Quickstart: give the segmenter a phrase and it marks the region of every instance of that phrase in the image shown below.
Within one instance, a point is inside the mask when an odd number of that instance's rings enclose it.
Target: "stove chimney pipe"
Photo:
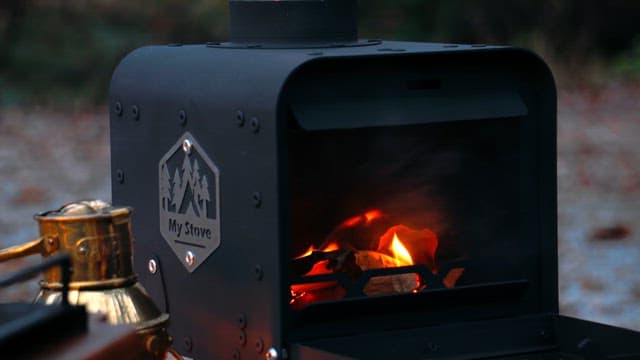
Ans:
[[[357,41],[357,0],[229,0],[230,16],[230,39],[231,43],[276,45],[317,44],[334,44],[351,43]]]

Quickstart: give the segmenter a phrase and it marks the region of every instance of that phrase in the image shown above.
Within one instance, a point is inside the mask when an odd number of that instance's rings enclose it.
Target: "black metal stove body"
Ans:
[[[110,101],[113,203],[135,207],[136,265],[141,281],[158,304],[171,314],[170,331],[180,352],[195,359],[289,357],[298,359],[359,358],[473,358],[564,351],[586,356],[640,354],[636,332],[594,325],[558,316],[556,225],[556,95],[552,75],[542,60],[525,50],[503,47],[357,40],[350,20],[356,8],[349,1],[232,1],[232,42],[219,44],[154,46],[138,49],[124,59],[113,74]],[[416,226],[436,229],[440,242],[435,259],[409,267],[366,271],[354,281],[329,274],[314,280],[338,282],[346,291],[339,298],[292,307],[292,286],[310,281],[294,271],[291,261],[309,245],[318,245],[335,224],[359,211],[390,205],[386,209]],[[415,274],[425,286],[414,292],[369,296],[362,288],[371,278],[404,272]],[[457,267],[465,270],[455,287],[446,280],[447,271]],[[290,21],[295,10],[320,17],[308,23]],[[271,10],[281,26],[257,23]],[[327,18],[342,13],[334,26],[325,27]]]

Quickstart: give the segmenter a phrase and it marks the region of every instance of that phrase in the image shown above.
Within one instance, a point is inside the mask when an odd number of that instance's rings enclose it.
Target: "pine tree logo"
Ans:
[[[159,163],[159,202],[160,228],[161,234],[189,272],[193,271],[210,255],[220,246],[219,185],[219,170],[215,164],[204,151],[191,134],[186,132],[162,158]]]

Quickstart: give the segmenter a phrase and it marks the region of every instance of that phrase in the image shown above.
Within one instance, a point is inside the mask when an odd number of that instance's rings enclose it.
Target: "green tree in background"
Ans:
[[[200,43],[227,39],[227,0],[143,0],[135,1],[113,0],[2,0],[0,7],[0,104],[65,103],[77,101],[101,104],[106,101],[109,80],[114,67],[127,52],[144,45],[176,42]],[[640,0],[549,0],[545,1],[529,0],[359,0],[361,37],[420,41],[507,44],[535,47],[574,66],[597,58],[612,59],[621,71],[635,71],[640,65],[633,44],[640,48],[640,26],[636,25],[640,14]]]
[[[50,1],[30,2],[10,0],[2,5],[1,11],[4,16],[0,17],[3,47],[0,51],[0,104],[32,102],[44,99],[50,102],[63,104],[78,99],[99,103],[105,103],[111,73],[119,60],[132,49],[149,44],[175,42],[199,42],[221,38],[226,35],[227,22],[226,1],[143,0],[134,2],[97,0],[89,1]]]

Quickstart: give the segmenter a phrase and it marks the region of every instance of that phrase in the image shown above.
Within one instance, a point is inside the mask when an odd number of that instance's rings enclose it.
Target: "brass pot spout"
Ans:
[[[2,262],[18,258],[39,254],[44,255],[45,251],[44,246],[44,237],[40,237],[32,241],[0,250],[0,262]]]

